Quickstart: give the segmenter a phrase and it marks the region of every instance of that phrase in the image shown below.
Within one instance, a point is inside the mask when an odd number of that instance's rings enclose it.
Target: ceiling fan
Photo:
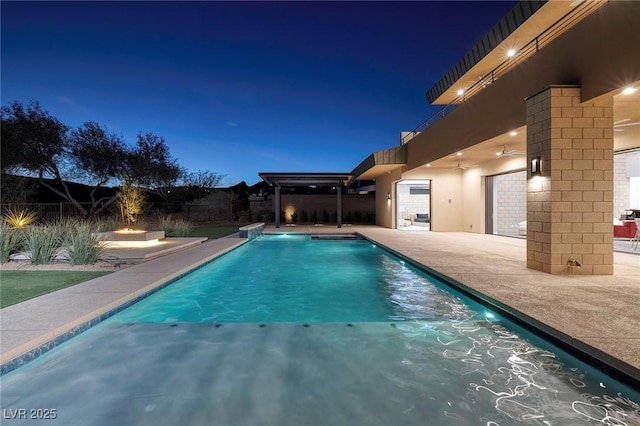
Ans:
[[[510,151],[507,150],[506,145],[503,145],[503,150],[496,155],[499,157],[505,157],[503,156],[513,157],[517,155],[522,155],[526,154],[526,151],[518,151],[514,150]]]
[[[630,119],[626,118],[628,119],[625,119],[614,122],[614,131],[619,132],[625,131],[624,127],[634,126],[636,125],[640,125],[640,121],[631,123],[626,123],[624,122],[630,121]],[[626,124],[620,124],[622,123]]]
[[[462,164],[460,159],[458,159],[458,162],[456,167],[454,167],[462,170],[465,170],[469,167]]]

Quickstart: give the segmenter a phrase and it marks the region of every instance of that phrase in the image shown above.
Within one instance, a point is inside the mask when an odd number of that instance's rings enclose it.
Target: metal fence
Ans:
[[[70,217],[84,217],[84,215],[78,207],[72,203],[66,202],[61,202],[57,203],[20,203],[0,204],[0,213],[4,216],[10,211],[19,212],[23,211],[34,212],[37,217],[37,221],[54,221]],[[79,203],[85,210],[89,210],[91,207],[91,203]]]

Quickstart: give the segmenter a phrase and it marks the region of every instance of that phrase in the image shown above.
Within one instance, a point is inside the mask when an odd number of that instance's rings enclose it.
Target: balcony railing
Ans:
[[[457,108],[457,106],[494,82],[500,77],[520,63],[533,55],[565,31],[611,0],[585,0],[549,27],[520,49],[511,57],[504,61],[489,73],[480,77],[480,79],[452,101],[419,125],[415,129],[401,137],[400,144],[404,144]]]

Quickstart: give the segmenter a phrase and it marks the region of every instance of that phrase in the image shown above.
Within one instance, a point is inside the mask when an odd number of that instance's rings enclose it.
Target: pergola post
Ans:
[[[275,184],[275,227],[280,229],[281,221],[280,213],[281,209],[281,197],[280,193],[281,188],[279,184]]]
[[[336,186],[337,196],[337,227],[340,228],[342,227],[342,189],[343,181],[339,181],[338,185]]]

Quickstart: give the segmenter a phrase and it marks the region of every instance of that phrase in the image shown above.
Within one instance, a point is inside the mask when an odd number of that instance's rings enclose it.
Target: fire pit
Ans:
[[[151,231],[141,230],[123,229],[121,230],[106,232],[101,232],[97,234],[98,238],[103,241],[106,241],[110,243],[140,243],[148,245],[156,243],[165,238],[165,231]]]

